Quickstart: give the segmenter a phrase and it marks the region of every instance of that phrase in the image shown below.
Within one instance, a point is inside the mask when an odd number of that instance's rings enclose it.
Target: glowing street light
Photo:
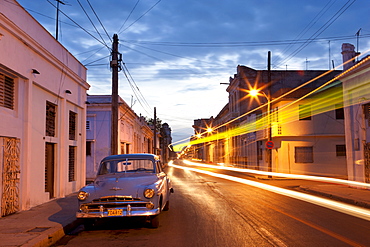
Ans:
[[[256,98],[261,95],[265,97],[267,100],[267,111],[268,129],[268,141],[269,143],[272,139],[271,122],[271,115],[270,111],[271,105],[271,101],[269,96],[267,96],[265,92],[261,90],[256,89],[252,89],[247,91],[249,96]],[[269,154],[268,161],[268,166],[270,173],[272,170],[272,159],[271,154],[272,156],[272,150],[270,149],[268,149],[268,156]]]

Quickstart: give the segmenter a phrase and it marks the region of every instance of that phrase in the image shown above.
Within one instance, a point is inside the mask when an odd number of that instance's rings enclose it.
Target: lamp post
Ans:
[[[269,96],[264,92],[261,90],[253,89],[248,91],[249,95],[253,97],[257,97],[261,95],[265,97],[267,100],[267,114],[268,132],[268,142],[272,141],[271,121],[271,101]],[[271,172],[272,170],[272,151],[271,149],[267,149],[268,167],[268,171]],[[271,178],[271,176],[268,177]]]

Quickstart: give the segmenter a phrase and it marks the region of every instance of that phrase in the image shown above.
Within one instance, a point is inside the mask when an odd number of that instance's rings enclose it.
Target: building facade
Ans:
[[[257,70],[244,66],[238,66],[236,75],[230,77],[228,89],[229,99],[228,103],[215,118],[208,119],[207,124],[213,129],[203,143],[197,144],[192,152],[197,153],[196,149],[202,150],[202,159],[208,162],[225,163],[240,167],[269,171],[313,175],[320,175],[347,178],[343,109],[342,85],[336,78],[342,71],[329,71],[309,70],[303,71],[293,70],[277,71]],[[258,97],[254,98],[249,95],[252,89],[259,90]],[[196,133],[203,130],[194,128]]]
[[[87,132],[86,167],[86,177],[89,182],[95,178],[100,161],[105,157],[111,154],[111,111],[112,113],[111,95],[88,95],[87,100],[88,102],[87,111],[86,134]],[[119,97],[119,105],[118,114],[119,118],[118,131],[119,150],[117,150],[117,154],[140,153],[153,153],[154,142],[154,133],[145,120],[144,116],[137,116],[135,112]],[[159,142],[156,146],[159,147]]]
[[[342,44],[342,50],[344,69],[343,75],[340,78],[343,84],[343,92],[345,119],[346,149],[347,147],[347,166],[349,179],[356,181],[370,183],[370,57],[368,56],[357,62],[355,47],[351,44]]]
[[[86,68],[77,60],[28,13],[15,1],[0,1],[0,151],[0,191],[1,215],[3,216],[44,203],[54,198],[62,197],[76,191],[85,184],[85,151],[86,93],[89,87],[86,81]]]

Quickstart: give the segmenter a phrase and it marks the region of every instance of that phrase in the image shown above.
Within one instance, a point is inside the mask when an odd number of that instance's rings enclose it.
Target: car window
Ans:
[[[102,162],[99,170],[98,175],[110,174],[111,173],[133,172],[146,172],[153,173],[154,171],[154,165],[152,161],[151,160],[143,159],[128,159],[124,160],[118,160],[108,161]]]
[[[158,162],[156,162],[157,169],[157,173],[158,173],[162,172],[162,168],[161,163],[159,160]]]

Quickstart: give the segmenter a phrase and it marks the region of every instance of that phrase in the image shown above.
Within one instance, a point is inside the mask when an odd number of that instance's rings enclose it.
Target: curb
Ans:
[[[72,222],[68,223],[63,227],[62,225],[54,227],[51,228],[45,231],[40,235],[32,239],[26,243],[20,246],[25,247],[40,247],[51,246],[56,243],[67,234],[79,226],[82,222],[82,221],[78,219],[74,219]]]
[[[309,193],[332,199],[338,201],[350,204],[357,206],[366,208],[370,209],[370,205],[369,203],[353,199],[351,199],[336,195],[331,194],[333,193],[328,193],[319,191],[303,186],[299,186],[298,190],[304,191]]]

